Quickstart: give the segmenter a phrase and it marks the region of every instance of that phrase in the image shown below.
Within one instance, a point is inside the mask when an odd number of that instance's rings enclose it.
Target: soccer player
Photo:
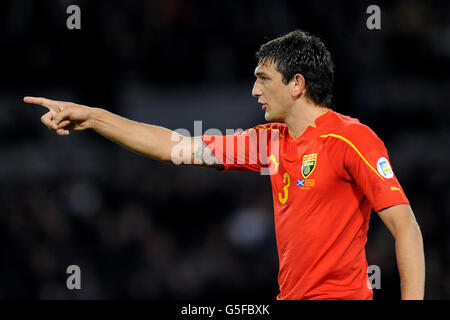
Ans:
[[[262,45],[256,54],[258,60],[252,94],[262,105],[267,123],[233,135],[183,138],[169,129],[131,121],[101,109],[42,98],[25,97],[24,102],[45,106],[50,110],[40,120],[60,135],[68,135],[70,131],[90,129],[136,152],[160,161],[218,168],[223,171],[238,170],[268,171],[272,183],[274,212],[279,264],[278,280],[280,291],[276,299],[373,299],[373,292],[367,282],[368,278],[365,251],[370,213],[374,209],[395,238],[396,257],[401,281],[401,299],[424,299],[425,266],[422,236],[409,202],[391,167],[386,146],[375,133],[356,119],[338,113],[331,109],[333,78],[333,64],[329,52],[319,38],[303,31],[297,30]],[[186,149],[191,151],[186,157]]]

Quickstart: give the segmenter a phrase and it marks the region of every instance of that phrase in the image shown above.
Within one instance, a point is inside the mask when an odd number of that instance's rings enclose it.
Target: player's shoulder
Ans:
[[[357,136],[362,135],[367,136],[367,135],[371,136],[378,137],[374,131],[367,125],[363,123],[361,123],[359,119],[346,115],[335,112],[335,124],[336,132],[339,133],[350,136]]]
[[[382,141],[374,131],[367,125],[363,123],[357,118],[346,115],[341,114],[337,112],[334,112],[333,130],[329,133],[332,135],[341,137],[355,144],[378,143]]]

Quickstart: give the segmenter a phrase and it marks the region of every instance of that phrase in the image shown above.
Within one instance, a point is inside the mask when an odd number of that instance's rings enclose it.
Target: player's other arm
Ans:
[[[382,220],[395,238],[397,263],[401,280],[401,292],[402,300],[422,300],[424,297],[425,275],[425,265],[422,235],[410,205],[404,204],[400,204],[382,210],[378,212]]]
[[[345,172],[349,172],[351,177],[361,189],[372,204],[375,211],[379,213],[380,217],[395,238],[396,254],[401,283],[402,299],[423,299],[424,295],[425,268],[423,242],[421,232],[405,194],[389,162],[388,152],[384,144],[368,126],[358,124],[347,127],[344,157]]]
[[[184,137],[169,129],[162,127],[133,121],[99,108],[94,108],[69,102],[57,101],[43,98],[25,97],[23,102],[41,105],[48,108],[49,112],[42,116],[41,121],[49,128],[55,130],[60,135],[69,135],[71,130],[82,130],[91,129],[105,137],[135,152],[159,161],[180,164],[216,167],[221,167],[220,163],[208,149],[200,137],[194,138]]]

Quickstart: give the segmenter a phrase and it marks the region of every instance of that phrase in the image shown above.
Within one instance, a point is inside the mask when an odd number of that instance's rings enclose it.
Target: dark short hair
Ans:
[[[330,53],[319,38],[301,30],[297,30],[272,40],[262,45],[256,53],[256,57],[259,65],[262,61],[274,62],[278,71],[283,75],[283,83],[286,84],[298,73],[302,74],[305,79],[306,85],[306,96],[316,104],[319,105],[329,106],[331,103],[334,78],[334,68]]]

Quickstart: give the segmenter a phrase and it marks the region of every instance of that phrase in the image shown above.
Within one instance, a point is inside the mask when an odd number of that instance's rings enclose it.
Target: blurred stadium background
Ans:
[[[427,273],[426,299],[450,299],[450,274],[447,267],[450,262],[450,125],[450,26],[449,21],[450,1],[422,1],[194,1],[178,0],[156,1],[59,1],[7,0],[0,3],[1,56],[0,117],[0,299],[170,299],[251,298],[276,299],[278,267],[269,178],[253,173],[240,172],[220,173],[213,169],[183,168],[160,163],[137,155],[91,132],[76,132],[67,137],[61,137],[46,129],[39,120],[46,109],[21,103],[24,95],[44,96],[104,108],[137,121],[193,131],[193,120],[203,120],[203,129],[247,128],[264,122],[263,112],[251,94],[255,64],[254,53],[261,43],[295,29],[304,29],[321,37],[331,52],[336,66],[334,110],[358,118],[373,129],[385,142],[395,171],[412,205],[424,237]],[[381,267],[381,289],[374,291],[375,299],[399,299],[400,293],[393,237],[373,212],[368,237],[367,262]],[[66,267],[72,264],[80,265],[82,273],[82,289],[69,291],[66,287]],[[381,7],[381,30],[366,29],[366,7],[375,3]],[[81,30],[68,30],[66,9],[71,3],[81,7]]]

